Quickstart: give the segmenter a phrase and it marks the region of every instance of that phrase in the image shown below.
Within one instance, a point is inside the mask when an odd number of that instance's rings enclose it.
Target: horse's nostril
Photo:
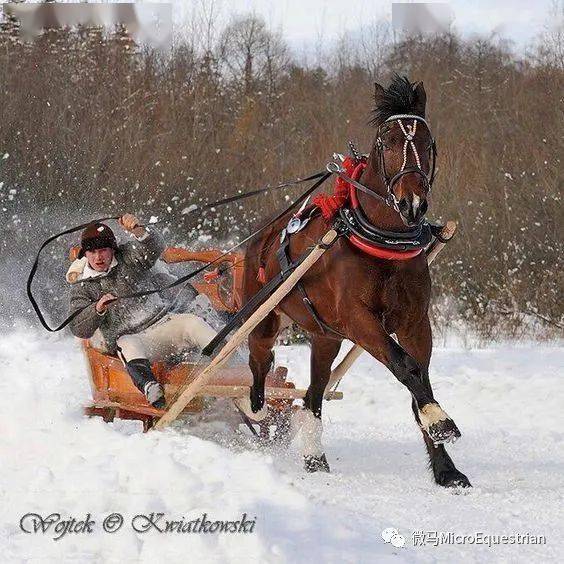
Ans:
[[[401,213],[402,212],[403,213],[409,211],[410,207],[408,200],[404,198],[402,199],[401,199],[398,206]]]

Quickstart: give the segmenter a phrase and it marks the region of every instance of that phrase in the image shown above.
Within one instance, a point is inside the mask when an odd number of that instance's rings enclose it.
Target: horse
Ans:
[[[369,254],[350,237],[339,237],[337,241],[306,274],[301,281],[249,335],[249,365],[254,379],[250,392],[251,410],[256,413],[263,407],[265,399],[265,378],[274,362],[273,346],[281,327],[282,313],[308,333],[311,347],[310,382],[303,405],[293,416],[292,426],[301,428],[304,439],[302,449],[305,467],[308,472],[331,471],[322,447],[322,402],[333,364],[345,338],[360,346],[386,367],[410,391],[412,411],[423,437],[435,482],[443,487],[471,487],[469,479],[456,468],[445,447],[445,443],[454,442],[460,435],[459,429],[435,399],[429,377],[429,364],[432,352],[432,332],[428,314],[431,288],[431,281],[422,241],[419,249],[393,252]],[[376,127],[376,138],[356,180],[362,191],[355,192],[355,206],[348,206],[372,229],[390,243],[411,238],[426,225],[424,218],[434,174],[435,144],[425,117],[426,93],[422,82],[411,83],[408,78],[395,75],[387,88],[375,82],[375,106],[371,123]],[[297,216],[290,211],[274,223],[246,248],[243,301],[247,301],[281,271],[280,257],[281,233],[287,236],[287,251],[290,261],[302,255],[329,230],[332,219],[318,213],[310,214],[306,225],[300,230],[291,230],[289,222]]]

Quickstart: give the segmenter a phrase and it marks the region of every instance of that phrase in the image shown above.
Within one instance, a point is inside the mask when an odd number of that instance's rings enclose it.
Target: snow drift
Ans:
[[[90,393],[80,349],[73,340],[20,332],[1,337],[0,347],[1,372],[0,494],[3,509],[0,521],[0,547],[3,562],[166,562],[189,558],[208,562],[292,562],[437,561],[556,560],[562,553],[563,440],[562,389],[563,347],[532,344],[468,350],[451,345],[435,350],[431,371],[437,398],[461,428],[462,439],[448,450],[459,468],[468,475],[475,488],[461,496],[433,485],[420,435],[412,419],[408,394],[392,375],[365,354],[342,383],[345,401],[325,403],[323,436],[332,474],[305,475],[295,447],[285,451],[257,448],[245,433],[237,430],[237,415],[221,401],[200,417],[178,424],[168,431],[143,434],[139,423],[117,421],[113,424],[83,417],[81,410]],[[184,534],[134,531],[129,524],[135,515],[161,512],[170,520],[192,520],[206,514],[209,520],[257,519],[252,533]],[[413,533],[421,532],[544,535],[545,545],[413,545]],[[95,524],[92,534],[68,534],[56,542],[50,533],[25,534],[20,528],[20,518],[27,513],[82,519],[89,513]],[[277,361],[289,367],[290,377],[300,385],[307,384],[307,347],[278,347]],[[115,511],[123,515],[125,523],[115,534],[103,532],[102,519]],[[384,542],[380,533],[387,527],[395,527],[407,541],[403,549]]]

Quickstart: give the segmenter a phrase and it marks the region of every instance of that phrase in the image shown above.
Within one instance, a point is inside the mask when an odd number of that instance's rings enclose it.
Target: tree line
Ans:
[[[320,170],[336,151],[345,153],[347,140],[353,140],[364,153],[371,149],[375,131],[368,125],[373,107],[374,80],[385,84],[394,71],[425,83],[429,120],[438,145],[438,174],[431,199],[430,218],[459,221],[459,232],[433,268],[434,288],[433,315],[438,326],[459,318],[487,337],[501,333],[517,335],[529,330],[532,323],[555,333],[562,328],[562,163],[562,93],[564,89],[564,68],[560,36],[545,36],[527,56],[518,56],[496,38],[465,40],[456,35],[391,39],[377,27],[357,41],[346,35],[324,62],[313,65],[292,56],[282,37],[253,15],[231,21],[202,47],[193,35],[176,42],[167,53],[135,44],[124,28],[48,29],[32,42],[23,41],[16,21],[5,18],[0,27],[0,212],[2,220],[2,283],[15,275],[7,263],[24,254],[30,260],[41,236],[99,215],[114,215],[125,210],[164,219],[169,240],[198,246],[220,244],[246,234],[300,191],[277,192],[207,213],[197,218],[186,213],[192,206]],[[13,298],[3,296],[0,305],[13,308]]]

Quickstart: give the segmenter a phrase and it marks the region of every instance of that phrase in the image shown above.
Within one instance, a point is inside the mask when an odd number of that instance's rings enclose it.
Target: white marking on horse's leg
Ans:
[[[419,411],[419,416],[422,428],[423,427],[427,432],[431,426],[439,422],[450,418],[442,409],[438,404],[434,403],[429,403],[425,405]]]
[[[321,419],[316,417],[311,410],[305,408],[297,410],[292,414],[291,421],[291,434],[294,436],[301,431],[302,446],[302,454],[305,456],[314,456],[318,457],[323,454],[321,438],[322,438],[322,424]]]
[[[260,421],[264,419],[267,415],[267,408],[266,401],[261,409],[256,413],[252,412],[250,400],[248,397],[242,397],[233,399],[233,403],[250,419],[254,421]]]

